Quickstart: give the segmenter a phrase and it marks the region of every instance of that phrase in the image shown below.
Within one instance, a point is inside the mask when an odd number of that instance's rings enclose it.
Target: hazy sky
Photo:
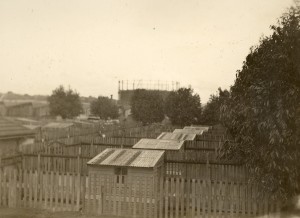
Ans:
[[[183,85],[191,85],[200,96],[203,102],[207,101],[210,94],[215,93],[218,87],[227,88],[234,83],[236,70],[240,69],[245,58],[251,46],[257,44],[261,36],[270,34],[269,26],[276,23],[278,18],[292,5],[293,0],[79,0],[0,0],[0,92],[12,91],[17,93],[38,94],[50,94],[53,89],[62,84],[77,90],[81,95],[88,96],[108,95],[113,94],[117,99],[118,80],[147,80],[178,81]]]

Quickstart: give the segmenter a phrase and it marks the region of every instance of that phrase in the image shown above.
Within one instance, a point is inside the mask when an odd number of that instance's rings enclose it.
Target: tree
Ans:
[[[224,92],[220,87],[218,90],[218,94],[216,95],[211,95],[209,100],[206,105],[202,110],[201,122],[202,124],[211,125],[219,124],[220,122],[220,114],[221,106],[229,97],[229,91],[225,89]]]
[[[183,126],[188,125],[199,123],[201,115],[201,103],[200,98],[198,94],[193,94],[193,90],[190,88],[181,88],[176,91],[172,91],[166,99],[165,106],[166,115],[170,118],[172,124],[177,125]]]
[[[52,91],[52,94],[48,99],[50,110],[50,114],[54,116],[61,116],[63,119],[68,118],[73,118],[81,113],[82,109],[82,107],[79,94],[71,89],[65,90],[63,86],[59,86],[59,87]]]
[[[131,101],[131,109],[132,115],[135,120],[140,121],[145,125],[145,124],[149,124],[157,122],[161,122],[164,118],[164,105],[162,97],[159,93],[158,91],[154,91],[141,89],[138,89],[134,91]]]
[[[271,193],[273,197],[278,197],[282,199],[286,199],[300,193],[300,95],[300,28],[299,24],[300,20],[299,15],[294,9],[290,9],[288,13],[281,18],[276,26],[271,26],[273,33],[271,36],[262,38],[258,46],[252,48],[243,65],[242,69],[238,71],[236,80],[230,91],[230,97],[222,107],[222,119],[225,125],[234,137],[236,143],[227,143],[224,147],[224,154],[231,158],[235,158],[245,163],[250,172],[252,181],[256,181],[262,187],[264,191]]]
[[[115,102],[111,99],[107,97],[99,96],[97,99],[91,102],[91,110],[92,114],[99,116],[100,116],[101,119],[106,119],[104,120],[110,119],[108,118],[114,119],[118,117],[118,107]]]

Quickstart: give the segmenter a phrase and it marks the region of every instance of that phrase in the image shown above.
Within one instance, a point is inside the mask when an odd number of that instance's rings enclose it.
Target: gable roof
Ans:
[[[196,138],[196,134],[188,133],[173,133],[167,132],[163,132],[156,138],[158,139],[175,140],[180,140],[178,141],[187,140],[191,141],[194,140]]]
[[[157,139],[142,139],[132,147],[135,149],[142,149],[161,150],[179,150],[183,147],[184,143],[184,141],[173,140]]]
[[[34,134],[34,132],[32,130],[28,129],[21,125],[8,119],[4,118],[0,116],[0,139],[16,138],[20,138],[28,136],[33,136]]]
[[[101,166],[117,166],[136,167],[151,168],[155,167],[164,154],[164,151],[143,150],[127,149],[111,148],[107,148],[87,163],[88,165]]]

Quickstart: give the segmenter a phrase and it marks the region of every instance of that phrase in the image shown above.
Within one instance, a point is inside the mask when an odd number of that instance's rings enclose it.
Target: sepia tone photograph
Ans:
[[[58,0],[0,0],[0,218],[281,218],[300,218],[300,0]]]

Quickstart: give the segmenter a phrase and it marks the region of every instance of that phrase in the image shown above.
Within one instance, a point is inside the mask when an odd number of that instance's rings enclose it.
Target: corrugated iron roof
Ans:
[[[34,131],[31,130],[26,128],[19,124],[8,119],[4,118],[0,116],[0,139],[13,138],[18,138],[28,136],[32,136],[34,135]]]
[[[203,130],[191,129],[176,129],[172,132],[175,133],[191,134],[201,135],[203,134]]]
[[[173,140],[157,139],[141,139],[140,141],[133,146],[133,148],[138,149],[146,149],[163,150],[179,150],[183,147],[184,143],[184,141]]]
[[[162,157],[164,155],[164,151],[145,150],[125,149],[111,148],[107,148],[87,163],[88,165],[105,166],[116,166],[137,167],[150,168],[155,167],[158,162]]]
[[[187,126],[182,129],[193,130],[203,130],[203,132],[205,132],[209,130],[211,128],[208,126],[189,126],[187,127]]]
[[[166,132],[162,132],[157,138],[157,139],[174,140],[180,140],[178,141],[187,140],[194,140],[196,138],[196,134],[184,133],[174,133]]]

